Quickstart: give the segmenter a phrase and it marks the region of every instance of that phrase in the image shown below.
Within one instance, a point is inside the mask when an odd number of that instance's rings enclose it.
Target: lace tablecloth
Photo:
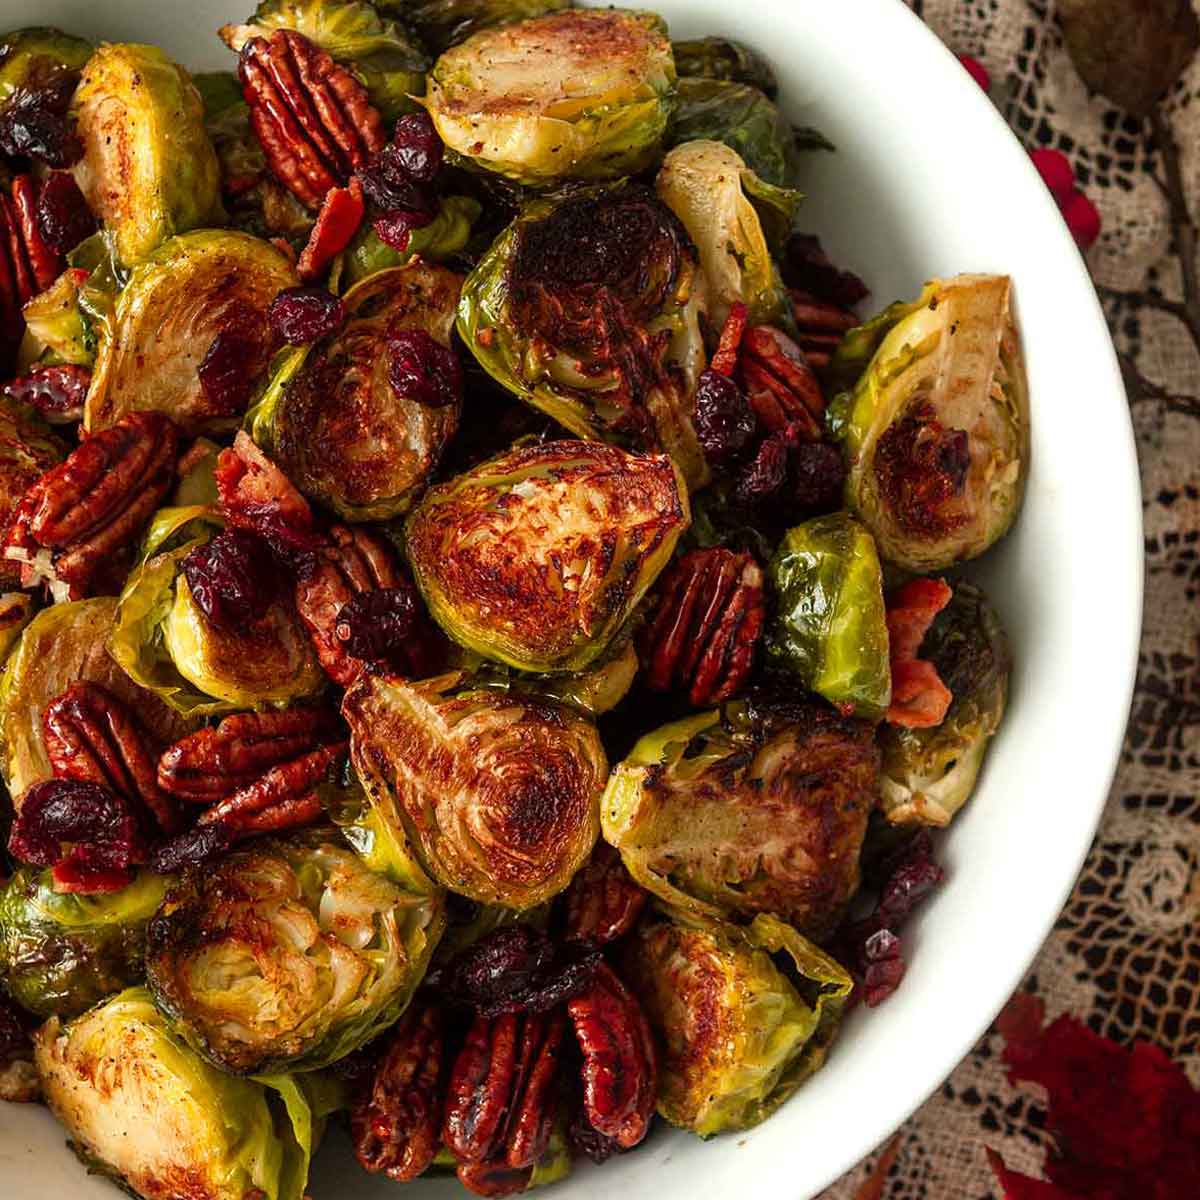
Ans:
[[[954,50],[980,60],[992,75],[992,96],[1027,147],[1052,146],[1069,155],[1080,185],[1101,210],[1104,233],[1087,256],[1125,369],[1141,465],[1145,517],[1146,601],[1139,678],[1122,760],[1100,832],[1070,902],[1025,983],[1045,1000],[1050,1018],[1068,1011],[1119,1043],[1142,1037],[1159,1043],[1200,1084],[1200,668],[1196,635],[1200,629],[1200,350],[1182,321],[1167,310],[1182,288],[1168,201],[1154,177],[1164,170],[1151,121],[1135,120],[1088,92],[1067,55],[1052,3],[1042,0],[910,0],[910,4]],[[1001,1195],[988,1167],[984,1147],[995,1147],[1012,1168],[1039,1177],[1047,1142],[1042,1104],[1033,1092],[1008,1085],[1000,1059],[1001,1039],[993,1030],[901,1131],[884,1196],[888,1200],[980,1200]],[[1161,108],[1180,148],[1182,180],[1194,212],[1200,201],[1200,59],[1194,60]],[[822,1200],[852,1200],[876,1161],[869,1160],[822,1195]]]

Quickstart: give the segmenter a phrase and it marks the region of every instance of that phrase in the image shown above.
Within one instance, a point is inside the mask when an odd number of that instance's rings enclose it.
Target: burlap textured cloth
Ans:
[[[1087,256],[1125,369],[1142,473],[1146,560],[1146,602],[1139,677],[1122,761],[1099,833],[1077,888],[1024,985],[1045,1000],[1049,1018],[1068,1011],[1118,1042],[1141,1038],[1156,1041],[1200,1084],[1200,668],[1197,639],[1200,622],[1200,347],[1169,305],[1183,295],[1169,202],[1154,177],[1166,172],[1150,121],[1134,120],[1088,92],[1067,55],[1053,5],[1045,0],[908,0],[952,49],[982,61],[993,79],[992,96],[1026,147],[1051,146],[1069,155],[1080,185],[1102,212],[1104,234]],[[993,1030],[903,1129],[883,1200],[984,1200],[1002,1194],[987,1165],[984,1146],[998,1149],[1010,1167],[1038,1177],[1045,1154],[1044,1109],[1035,1091],[1008,1085],[1000,1058],[1002,1042]],[[1200,209],[1200,66],[1194,60],[1161,108],[1179,148],[1182,182],[1193,213]],[[875,1161],[869,1160],[824,1193],[821,1200],[853,1200]],[[1086,453],[1086,396],[1080,397],[1081,450]]]

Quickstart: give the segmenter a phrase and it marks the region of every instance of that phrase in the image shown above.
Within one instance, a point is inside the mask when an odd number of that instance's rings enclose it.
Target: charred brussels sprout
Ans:
[[[742,43],[726,38],[710,36],[673,42],[673,51],[677,72],[680,78],[726,81],[751,85],[772,99],[777,94],[778,86],[774,71],[769,62],[756,51]]]
[[[570,179],[613,179],[640,171],[651,163],[666,130],[676,78],[672,55],[662,19],[653,13],[613,10],[569,10],[483,30],[444,53],[432,68],[425,104],[444,142],[464,163],[530,186],[544,186]]]
[[[316,1077],[253,1080],[233,1078],[207,1065],[178,1039],[144,988],[130,988],[65,1025],[55,1016],[35,1034],[35,1059],[48,1105],[66,1129],[79,1156],[146,1200],[176,1200],[184,1196],[215,1200],[244,1200],[251,1195],[273,1200],[301,1200],[305,1192],[309,1162],[328,1112],[336,1105],[332,1084]]]
[[[9,653],[34,615],[36,601],[26,592],[2,592],[0,596],[0,664],[4,663]],[[0,814],[3,813],[4,801],[0,790]],[[0,825],[0,839],[2,839],[2,825]]]
[[[55,892],[50,872],[22,866],[0,893],[0,979],[10,995],[24,1008],[40,1016],[73,1017],[104,998],[142,979],[146,925],[165,895],[168,879],[143,870],[132,883],[117,892],[88,895]]]
[[[779,920],[761,914],[747,927],[687,924],[672,919],[648,923],[635,933],[626,955],[627,978],[662,1040],[658,1110],[666,1120],[702,1136],[756,1126],[785,1102],[822,1064],[837,1030],[853,981],[838,963]]]
[[[238,53],[252,37],[268,37],[275,29],[293,29],[327,52],[335,61],[348,66],[366,89],[371,101],[385,119],[391,120],[416,107],[410,96],[422,94],[428,61],[421,47],[401,25],[381,17],[375,5],[359,0],[263,0],[247,23],[222,27],[221,37],[231,49]]]
[[[787,319],[786,293],[770,253],[770,241],[781,239],[790,227],[799,196],[788,188],[775,187],[756,175],[733,148],[717,141],[703,140],[682,143],[666,156],[655,185],[659,197],[678,217],[697,248],[707,289],[707,310],[711,325],[720,329],[735,301],[746,303],[751,323],[772,323]]]
[[[205,507],[161,510],[152,523],[143,544],[143,559],[130,575],[121,595],[109,644],[110,653],[132,679],[178,712],[193,717],[278,704],[314,694],[323,687],[324,677],[304,627],[287,596],[279,591],[259,616],[233,627],[219,627],[199,608],[183,570],[183,560],[195,549],[207,543],[219,529],[219,520]]]
[[[702,279],[686,232],[670,211],[641,186],[625,184],[532,202],[492,246],[465,282],[458,318],[459,334],[488,373],[517,397],[556,420],[577,436],[662,447],[676,460],[691,488],[707,482],[707,467],[691,421],[693,392],[705,359],[699,319],[703,303]]]
[[[798,676],[803,685],[838,706],[868,719],[879,719],[889,706],[891,691],[888,637],[882,587],[882,572],[873,539],[865,528],[843,511],[809,520],[787,532],[768,566],[768,579],[776,607],[766,632],[765,647],[772,663]]]
[[[348,1055],[397,1021],[420,981],[445,923],[441,895],[415,895],[367,869],[331,827],[319,827],[285,839],[263,841],[189,874],[171,891],[148,929],[146,964],[150,990],[186,1041],[208,1061],[233,1073],[316,1069]]]
[[[416,261],[407,266],[372,274],[345,295],[346,322],[341,329],[309,349],[282,354],[261,400],[253,408],[247,421],[254,440],[271,455],[301,491],[351,521],[379,520],[406,512],[428,482],[458,424],[461,400],[435,405],[417,391],[397,382],[392,365],[394,335],[409,330],[427,334],[443,354],[452,355],[451,334],[462,279],[446,269]]]
[[[607,774],[607,762],[596,728],[576,709],[535,697],[481,690],[455,691],[465,681],[458,673],[414,683],[364,673],[346,695],[342,711],[351,728],[352,760],[372,802],[387,824],[407,840],[424,870],[439,883],[473,900],[520,909],[534,908],[564,889],[591,852],[599,831],[598,799]]]
[[[92,54],[92,45],[85,40],[48,27],[31,27],[10,32],[0,37],[0,111],[4,108],[17,92],[41,93],[59,86],[69,89]]]
[[[85,153],[76,170],[77,180],[91,207],[112,233],[118,258],[127,267],[141,261],[171,235],[220,221],[219,166],[204,125],[203,103],[187,72],[156,47],[136,44],[104,44],[88,60],[71,106]]]
[[[238,338],[247,382],[267,366],[272,342],[265,311],[278,292],[299,283],[293,266],[281,252],[268,242],[238,231],[201,230],[169,239],[134,270],[117,298],[112,320],[101,330],[98,353],[85,407],[85,426],[90,432],[109,427],[131,411],[162,411],[188,433],[234,429],[243,414],[224,397],[214,398],[205,393],[198,370],[219,335]]]
[[[365,223],[347,249],[344,260],[342,280],[345,285],[353,285],[377,272],[405,265],[417,257],[438,262],[453,258],[465,249],[470,239],[473,226],[482,214],[481,204],[475,198],[454,195],[442,199],[433,220],[428,224],[412,230],[405,251],[399,251],[381,240],[371,224]]]
[[[970,582],[957,581],[949,604],[936,616],[920,647],[920,657],[933,663],[953,698],[942,724],[929,728],[910,728],[888,724],[882,731],[883,771],[880,784],[884,814],[894,823],[946,826],[971,796],[988,746],[1004,715],[1011,664],[1009,644],[996,614],[982,592]]]
[[[627,868],[639,884],[674,907],[706,916],[748,917],[761,912],[778,914],[807,936],[821,941],[833,932],[859,885],[859,858],[868,818],[876,802],[879,759],[869,724],[843,719],[816,705],[766,719],[743,703],[731,703],[723,709],[683,719],[646,735],[614,770],[600,805],[604,838],[619,850]]]
[[[433,617],[456,641],[484,656],[530,672],[578,672],[600,657],[665,565],[689,519],[687,495],[676,467],[667,456],[633,455],[601,443],[565,441],[529,445],[504,453],[433,489],[410,516],[406,526],[407,549],[414,576]]]
[[[41,475],[64,458],[64,446],[32,411],[0,395],[0,532],[7,529],[17,506],[27,490]],[[17,586],[20,580],[20,568],[15,562],[0,559],[0,585]]]
[[[981,554],[1010,528],[1021,502],[1029,455],[1028,393],[1019,338],[1011,305],[1011,280],[999,276],[967,275],[929,283],[916,303],[894,305],[874,320],[847,334],[830,368],[851,389],[836,399],[829,412],[830,430],[842,444],[847,463],[846,504],[870,527],[884,559],[913,572],[929,573]]]
[[[375,6],[384,12],[393,12],[416,30],[425,46],[437,55],[483,28],[518,21],[571,7],[572,0],[380,0]]]

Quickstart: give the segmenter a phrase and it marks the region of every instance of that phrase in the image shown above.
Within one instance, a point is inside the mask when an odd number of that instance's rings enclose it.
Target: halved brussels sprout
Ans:
[[[231,1077],[207,1065],[174,1035],[144,988],[130,988],[65,1025],[54,1016],[35,1035],[35,1059],[48,1105],[65,1127],[79,1156],[146,1200],[244,1200],[252,1195],[268,1200],[301,1200],[305,1193],[310,1158],[332,1103],[330,1084],[315,1078],[250,1080]]]
[[[64,446],[33,411],[5,397],[0,395],[0,534],[7,531],[15,510],[27,490],[44,473],[64,458]],[[11,560],[0,559],[0,585],[16,587],[20,582],[20,566]]]
[[[1005,709],[1012,660],[1008,642],[998,617],[981,590],[967,581],[956,581],[950,602],[935,618],[920,647],[920,657],[933,663],[953,698],[942,724],[928,728],[910,728],[889,724],[882,728],[883,769],[880,784],[883,812],[894,824],[948,825],[972,793],[990,740],[1001,722]]]
[[[1011,279],[1001,276],[961,275],[949,280],[932,280],[915,303],[894,305],[868,324],[847,334],[830,367],[835,377],[852,387],[829,408],[829,430],[842,444],[848,467],[845,502],[872,531],[884,559],[913,572],[932,573],[983,553],[1010,528],[1022,499],[1029,455],[1029,414],[1027,384],[1018,332],[1011,306]]]
[[[530,672],[578,672],[601,656],[668,561],[689,519],[688,497],[676,466],[667,455],[633,455],[602,443],[563,441],[526,445],[496,457],[432,489],[405,524],[407,550],[414,577],[435,620],[458,642],[482,655]]]
[[[51,364],[66,363],[91,367],[95,357],[96,337],[80,305],[80,292],[87,280],[87,272],[69,267],[52,285],[29,300],[22,311],[26,326],[18,356],[18,370],[23,371],[38,361]]]
[[[696,246],[707,287],[707,310],[711,324],[719,330],[735,301],[747,304],[751,324],[772,323],[787,319],[786,293],[771,255],[768,237],[782,238],[790,227],[799,198],[796,192],[770,184],[756,175],[733,148],[717,141],[699,140],[678,145],[667,154],[656,180],[657,196],[676,214]]]
[[[458,318],[458,332],[488,374],[520,399],[547,414],[576,435],[664,448],[675,459],[692,489],[708,481],[708,469],[691,422],[695,384],[706,362],[699,318],[704,305],[703,280],[686,232],[673,214],[640,185],[622,184],[614,187],[577,190],[557,199],[542,198],[529,204],[482,258],[465,282]]]
[[[571,7],[573,0],[380,0],[375,6],[384,12],[394,12],[417,31],[424,45],[437,55],[481,29],[491,26],[522,20]]]
[[[350,68],[367,90],[371,102],[388,121],[417,107],[410,97],[423,93],[428,61],[422,48],[401,25],[381,17],[375,6],[362,0],[263,0],[246,24],[223,26],[219,36],[236,53],[253,37],[266,37],[279,28],[296,30],[324,50],[336,61]]]
[[[675,81],[675,67],[663,20],[654,13],[609,9],[562,11],[480,31],[441,55],[432,69],[424,102],[446,146],[466,164],[527,185],[545,186],[569,179],[613,179],[640,171],[652,162],[667,127]]]
[[[283,703],[315,694],[324,686],[324,677],[304,627],[287,596],[276,599],[262,616],[239,629],[217,629],[197,606],[182,570],[183,558],[210,539],[221,525],[213,511],[201,506],[160,510],[144,538],[142,563],[130,574],[119,600],[109,644],[110,653],[133,681],[156,695],[177,712],[194,717]]]
[[[803,685],[841,708],[868,719],[880,719],[889,706],[891,694],[889,646],[879,558],[871,534],[849,514],[841,512],[811,519],[786,533],[768,567],[768,582],[775,599],[774,612],[767,626],[764,647],[771,662],[799,677]]]
[[[835,930],[860,883],[859,860],[868,818],[877,801],[879,758],[870,725],[837,717],[831,710],[812,705],[764,715],[739,702],[724,708],[671,723],[643,737],[612,774],[601,802],[602,835],[619,851],[629,872],[641,886],[677,908],[707,916],[748,917],[760,912],[777,914],[807,936],[822,941]]]
[[[306,350],[286,352],[277,361],[266,389],[246,419],[255,441],[268,452],[301,491],[351,521],[380,520],[406,512],[428,482],[459,422],[460,404],[433,407],[395,389],[389,377],[389,336],[401,329],[419,329],[449,348],[462,277],[440,267],[415,260],[406,266],[369,275],[345,294],[346,322],[338,331]]]
[[[726,81],[751,85],[773,99],[778,89],[778,83],[772,65],[755,50],[741,42],[721,37],[710,36],[696,39],[678,40],[672,43],[676,69],[681,81],[686,78]]]
[[[272,341],[265,311],[278,292],[299,283],[293,264],[271,243],[239,231],[201,230],[170,238],[134,270],[117,299],[111,324],[101,330],[95,367],[85,406],[84,425],[89,432],[107,428],[132,411],[162,411],[171,417],[186,433],[234,430],[243,414],[206,396],[197,370],[216,337],[227,329],[246,342],[245,374],[250,380],[267,366]]]
[[[0,592],[0,666],[4,663],[10,651],[34,615],[36,604],[32,596],[23,592]]]
[[[7,33],[0,38],[0,109],[4,108],[17,90],[35,93],[47,91],[60,81],[69,88],[71,79],[76,79],[93,52],[92,44],[83,39],[49,27],[29,27]]]
[[[43,740],[42,715],[47,705],[74,682],[90,682],[103,686],[130,707],[146,730],[162,744],[175,741],[196,727],[135,682],[108,652],[107,644],[115,623],[117,600],[113,597],[101,597],[82,601],[59,604],[38,613],[23,632],[0,677],[0,740],[3,744],[2,776],[18,808],[24,792],[33,784],[52,776]]]
[[[75,170],[76,178],[91,207],[114,236],[118,259],[128,267],[138,263],[172,235],[220,221],[219,166],[204,125],[203,103],[187,72],[154,46],[122,43],[101,45],[89,59],[71,105],[84,155]]]
[[[21,866],[0,892],[0,979],[11,996],[25,1009],[40,1016],[73,1017],[105,997],[142,980],[146,925],[164,897],[169,880],[143,870],[121,891],[92,895],[56,892],[50,872]]]
[[[634,934],[626,954],[627,979],[661,1038],[658,1111],[667,1121],[703,1136],[757,1125],[783,1104],[824,1061],[852,987],[852,979],[838,963],[777,918],[759,914],[748,927],[689,924],[677,919],[646,923]]]
[[[563,890],[591,852],[599,831],[598,799],[609,768],[596,728],[578,710],[543,699],[483,690],[455,691],[466,680],[454,672],[417,683],[364,673],[347,693],[341,710],[350,727],[352,762],[374,806],[411,849],[425,871],[439,883],[473,900],[520,909],[535,907]]]
[[[256,843],[188,873],[170,892],[148,929],[146,963],[149,986],[157,1003],[186,1041],[210,1063],[233,1073],[317,1069],[346,1056],[396,1022],[420,983],[444,925],[444,904],[440,893],[413,894],[368,869],[330,826]]]
[[[405,265],[417,257],[434,262],[442,262],[459,254],[468,244],[474,223],[479,219],[482,209],[478,201],[471,197],[454,195],[442,199],[432,223],[411,231],[409,243],[405,251],[399,251],[382,241],[370,223],[365,223],[347,249],[343,262],[342,285],[349,287],[377,272]]]

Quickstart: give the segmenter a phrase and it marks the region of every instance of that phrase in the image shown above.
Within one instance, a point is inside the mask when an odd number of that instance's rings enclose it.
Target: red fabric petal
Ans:
[[[887,620],[892,681],[892,702],[886,717],[888,722],[913,728],[934,727],[942,722],[952,700],[952,694],[940,678],[932,664],[917,657],[922,642],[933,620],[950,600],[953,591],[944,581],[924,578],[911,581],[890,595],[887,604]]]
[[[1004,1189],[1004,1200],[1088,1200],[1065,1190],[1055,1184],[1041,1181],[1019,1174],[1008,1169],[999,1155],[988,1147],[987,1153],[990,1164],[994,1173]]]
[[[331,188],[326,195],[307,244],[301,254],[297,267],[301,280],[310,282],[320,276],[330,261],[348,245],[361,224],[365,209],[361,184],[354,176],[346,188]]]

